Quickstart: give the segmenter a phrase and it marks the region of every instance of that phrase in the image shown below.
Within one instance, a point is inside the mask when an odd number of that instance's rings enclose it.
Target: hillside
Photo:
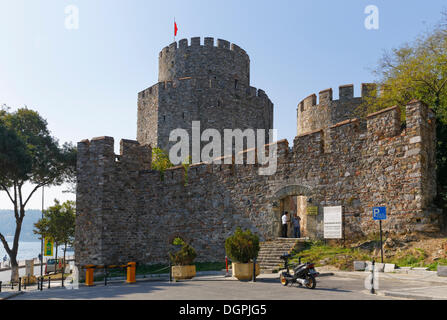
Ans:
[[[20,241],[31,242],[39,241],[38,236],[33,233],[34,223],[38,221],[41,217],[41,210],[33,210],[31,209],[26,211],[25,217],[23,221],[20,239]],[[16,223],[15,225],[14,211],[10,210],[0,209],[0,232],[5,236],[8,241],[12,241],[14,235],[15,229]]]

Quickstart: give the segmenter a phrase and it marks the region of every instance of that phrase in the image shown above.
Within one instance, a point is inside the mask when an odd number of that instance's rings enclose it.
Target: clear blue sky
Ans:
[[[274,124],[280,138],[287,138],[291,144],[296,132],[296,107],[299,101],[310,94],[332,87],[336,99],[339,85],[354,83],[356,96],[360,94],[360,83],[375,80],[371,72],[383,52],[411,40],[438,22],[447,4],[442,0],[419,1],[390,0],[234,1],[152,1],[134,0],[124,1],[102,0],[0,0],[0,104],[5,103],[14,110],[25,105],[37,111],[48,120],[50,130],[61,142],[70,141],[75,143],[83,139],[106,135],[115,137],[116,146],[121,138],[136,139],[137,93],[158,81],[158,52],[173,41],[173,19],[175,15],[179,28],[178,39],[209,36],[234,42],[247,51],[251,59],[251,85],[265,90],[275,105]],[[366,5],[376,5],[379,10],[379,30],[367,30],[364,26]],[[68,4],[79,7],[79,30],[65,29],[65,9]],[[61,188],[53,188],[46,196],[48,206],[55,197],[63,200],[75,197],[60,194]],[[4,194],[0,191],[0,208],[11,208]],[[40,193],[30,203],[29,208],[40,208]]]

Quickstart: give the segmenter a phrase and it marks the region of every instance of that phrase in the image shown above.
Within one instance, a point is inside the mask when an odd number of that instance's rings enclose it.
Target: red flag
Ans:
[[[174,22],[174,36],[177,36],[178,28],[176,22]]]

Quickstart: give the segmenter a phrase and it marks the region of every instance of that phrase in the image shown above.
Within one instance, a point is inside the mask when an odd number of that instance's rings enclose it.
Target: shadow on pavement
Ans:
[[[102,285],[97,285],[90,287],[80,286],[79,289],[72,289],[60,288],[48,289],[41,291],[28,292],[17,297],[16,299],[24,300],[29,299],[37,300],[58,299],[80,300],[101,299],[108,299],[119,298],[123,299],[132,294],[150,293],[156,291],[161,290],[165,287],[180,286],[186,285],[185,283],[179,282],[159,282],[155,283],[150,281],[145,281],[143,282],[139,282],[132,284],[124,284],[126,283],[118,284],[114,283],[106,286]]]

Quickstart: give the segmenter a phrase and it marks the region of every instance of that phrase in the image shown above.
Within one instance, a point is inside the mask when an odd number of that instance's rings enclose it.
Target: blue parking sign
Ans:
[[[376,220],[386,220],[386,207],[374,207],[373,210],[373,219]]]

